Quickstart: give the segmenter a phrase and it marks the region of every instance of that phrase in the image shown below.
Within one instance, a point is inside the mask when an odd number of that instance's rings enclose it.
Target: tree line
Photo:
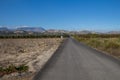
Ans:
[[[61,36],[65,37],[69,37],[69,35],[67,34],[5,34],[3,35],[4,34],[0,35],[0,39],[13,38],[13,39],[16,38],[60,38]]]
[[[77,35],[73,35],[76,36],[83,38],[116,38],[120,37],[120,34],[79,34]]]

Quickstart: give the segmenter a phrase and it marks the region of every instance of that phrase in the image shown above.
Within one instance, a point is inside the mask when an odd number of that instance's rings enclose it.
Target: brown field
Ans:
[[[45,63],[51,56],[56,50],[62,41],[62,39],[58,38],[43,38],[39,39],[0,39],[0,67],[6,69],[4,68],[8,68],[10,65],[19,66],[25,64],[23,65],[28,66],[28,70],[27,72],[35,73],[36,72],[40,70]],[[2,70],[0,73],[2,74]],[[21,78],[20,80],[22,80]]]

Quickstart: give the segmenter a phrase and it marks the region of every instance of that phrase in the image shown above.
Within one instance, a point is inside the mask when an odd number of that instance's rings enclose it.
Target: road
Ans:
[[[35,77],[34,80],[120,80],[120,61],[111,57],[112,56],[108,56],[103,53],[100,52],[85,45],[71,38],[67,39],[69,40],[66,40],[62,47],[57,51],[56,52],[44,67]]]

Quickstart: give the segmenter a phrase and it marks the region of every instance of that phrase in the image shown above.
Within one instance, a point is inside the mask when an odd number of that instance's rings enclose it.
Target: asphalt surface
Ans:
[[[120,80],[120,61],[110,56],[105,55],[105,54],[100,52],[85,45],[71,38],[65,41],[65,42],[57,52],[56,50],[56,52],[44,67],[35,77],[34,80]]]

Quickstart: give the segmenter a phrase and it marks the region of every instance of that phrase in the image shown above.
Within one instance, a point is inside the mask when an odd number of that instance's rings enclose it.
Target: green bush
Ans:
[[[4,72],[8,74],[14,72],[16,72],[16,67],[13,65],[11,65],[5,69],[4,68]]]
[[[16,67],[16,70],[19,72],[24,72],[28,71],[28,66],[22,65],[18,66],[20,67]]]
[[[4,70],[2,69],[4,68],[0,67],[0,72]]]
[[[0,67],[0,77],[6,74],[9,74],[15,72],[24,72],[28,71],[29,67],[24,65],[17,66],[17,67],[13,65],[11,65],[6,68]]]

